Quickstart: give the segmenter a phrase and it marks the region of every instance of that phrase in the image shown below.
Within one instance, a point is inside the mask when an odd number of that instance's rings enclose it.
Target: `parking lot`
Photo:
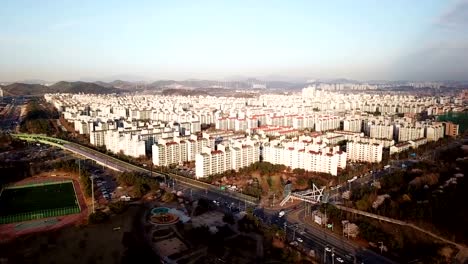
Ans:
[[[100,169],[94,169],[91,176],[94,184],[95,198],[100,203],[106,203],[110,202],[114,199],[117,198],[115,194],[115,190],[117,189],[117,183],[115,177],[111,175],[105,171]]]

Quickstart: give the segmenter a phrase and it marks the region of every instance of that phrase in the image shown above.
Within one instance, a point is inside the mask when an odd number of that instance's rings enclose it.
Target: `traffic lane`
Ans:
[[[98,162],[105,164],[121,171],[128,171],[128,170],[119,164],[118,164],[107,159],[106,158],[106,157],[95,155],[91,153],[89,153],[81,149],[75,147],[68,144],[64,144],[63,146],[67,149],[69,150],[85,157],[88,158],[95,160]]]
[[[122,171],[137,171],[150,174],[150,171],[131,164],[127,164],[124,162],[96,151],[91,149],[85,148],[79,145],[75,146],[76,144],[70,143],[72,144],[64,144],[64,147],[68,148],[73,151],[75,151],[81,155],[97,160],[97,161]],[[225,197],[230,197],[236,201],[243,202],[243,200],[234,196],[234,195],[227,192],[223,193],[210,190],[213,192]],[[203,189],[205,188],[196,185],[185,182],[179,182],[175,180],[176,184],[182,184],[186,186],[190,186],[196,188]],[[244,201],[244,202],[256,205],[256,203],[249,201]],[[154,173],[156,175],[160,175],[165,177],[165,175]]]
[[[185,197],[190,197],[193,199],[204,199],[208,200],[216,206],[222,209],[226,212],[235,213],[246,210],[247,208],[251,208],[251,205],[248,204],[241,200],[236,199],[231,197],[225,197],[213,192],[196,189],[196,190],[189,188],[181,183],[178,188],[176,184],[176,190],[182,191]]]
[[[321,255],[323,257],[325,253],[328,257],[329,261],[331,261],[331,251],[333,250],[335,253],[335,258],[340,257],[343,261],[343,263],[354,263],[354,258],[356,258],[357,263],[395,263],[371,251],[358,249],[355,254],[337,247],[332,246],[330,242],[317,237],[310,234],[297,234],[295,238],[300,237],[303,241],[303,245],[307,246],[308,250],[313,249],[317,255]]]
[[[322,259],[324,255],[328,256],[328,260],[331,262],[332,260],[331,253],[327,254],[327,249],[334,252],[334,259],[340,258],[344,261],[339,263],[354,263],[354,257],[348,252],[344,250],[330,246],[327,242],[319,238],[310,235],[306,233],[301,234],[297,229],[294,233],[294,228],[289,227],[287,234],[290,241],[296,241],[300,247],[307,251],[314,250],[315,254]]]
[[[339,248],[343,250],[352,254],[359,254],[363,256],[367,259],[374,261],[378,261],[378,263],[394,263],[394,262],[379,254],[373,251],[368,249],[362,248],[353,244],[352,242],[331,233],[320,227],[311,225],[305,225],[308,227],[306,232],[313,235],[317,238],[327,242],[329,245],[333,245],[335,248]],[[304,217],[302,213],[300,213],[299,221],[304,222]]]
[[[317,252],[324,251],[326,247],[333,247],[337,256],[341,257],[346,262],[348,258],[345,256],[353,255],[355,252],[364,263],[393,263],[384,260],[379,256],[375,256],[376,253],[368,250],[355,249],[354,246],[348,244],[348,242],[329,235],[325,230],[305,229],[305,234],[302,234],[296,230],[296,237],[302,238],[304,244],[309,250],[312,249],[319,251]],[[265,224],[272,224],[277,225],[278,228],[284,228],[284,223],[286,223],[287,229],[289,231],[288,235],[291,236],[290,232],[294,230],[290,226],[297,224],[296,222],[287,222],[285,217],[279,217],[278,214],[270,213],[265,212],[262,208],[255,208],[253,212],[255,216]],[[221,203],[220,208],[227,212],[228,208],[225,206],[225,202],[229,204],[236,201],[233,199],[220,197],[215,193],[208,192],[208,194],[201,192],[194,192],[193,194],[198,195],[206,199],[219,201]]]
[[[344,248],[346,251],[353,252],[356,250],[356,246],[338,236],[336,236],[332,233],[330,233],[325,229],[321,227],[305,223],[304,215],[300,211],[298,221],[299,219],[299,223],[303,224],[308,227],[306,232],[314,235],[314,236],[319,238],[325,241],[329,241],[335,246]],[[297,223],[294,220],[290,222]]]

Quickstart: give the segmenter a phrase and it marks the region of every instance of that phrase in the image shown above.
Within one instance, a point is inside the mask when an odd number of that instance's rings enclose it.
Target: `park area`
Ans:
[[[76,196],[72,181],[63,181],[59,182],[54,182],[38,183],[20,186],[9,187],[2,190],[0,194],[0,224],[3,224],[57,216],[79,213],[80,209]]]

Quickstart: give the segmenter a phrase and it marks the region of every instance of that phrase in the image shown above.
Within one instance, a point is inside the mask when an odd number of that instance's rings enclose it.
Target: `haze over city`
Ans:
[[[18,81],[30,79],[39,79],[53,82],[63,80],[143,80],[204,78],[217,80],[251,77],[278,80],[302,80],[318,78],[344,78],[362,80],[466,80],[468,65],[468,0],[436,1],[400,1],[195,1],[2,1],[0,11],[0,81]]]

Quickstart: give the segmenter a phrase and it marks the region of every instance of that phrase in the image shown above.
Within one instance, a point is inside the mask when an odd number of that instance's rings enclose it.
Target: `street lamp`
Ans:
[[[94,175],[91,175],[91,181],[92,197],[92,203],[93,213],[95,213],[95,205],[94,190]]]
[[[379,241],[378,244],[380,244],[379,249],[380,247],[381,254],[383,254],[383,250],[384,246],[383,242]]]
[[[152,161],[151,160],[150,173],[150,177],[152,177],[152,175],[153,165],[154,165]]]

